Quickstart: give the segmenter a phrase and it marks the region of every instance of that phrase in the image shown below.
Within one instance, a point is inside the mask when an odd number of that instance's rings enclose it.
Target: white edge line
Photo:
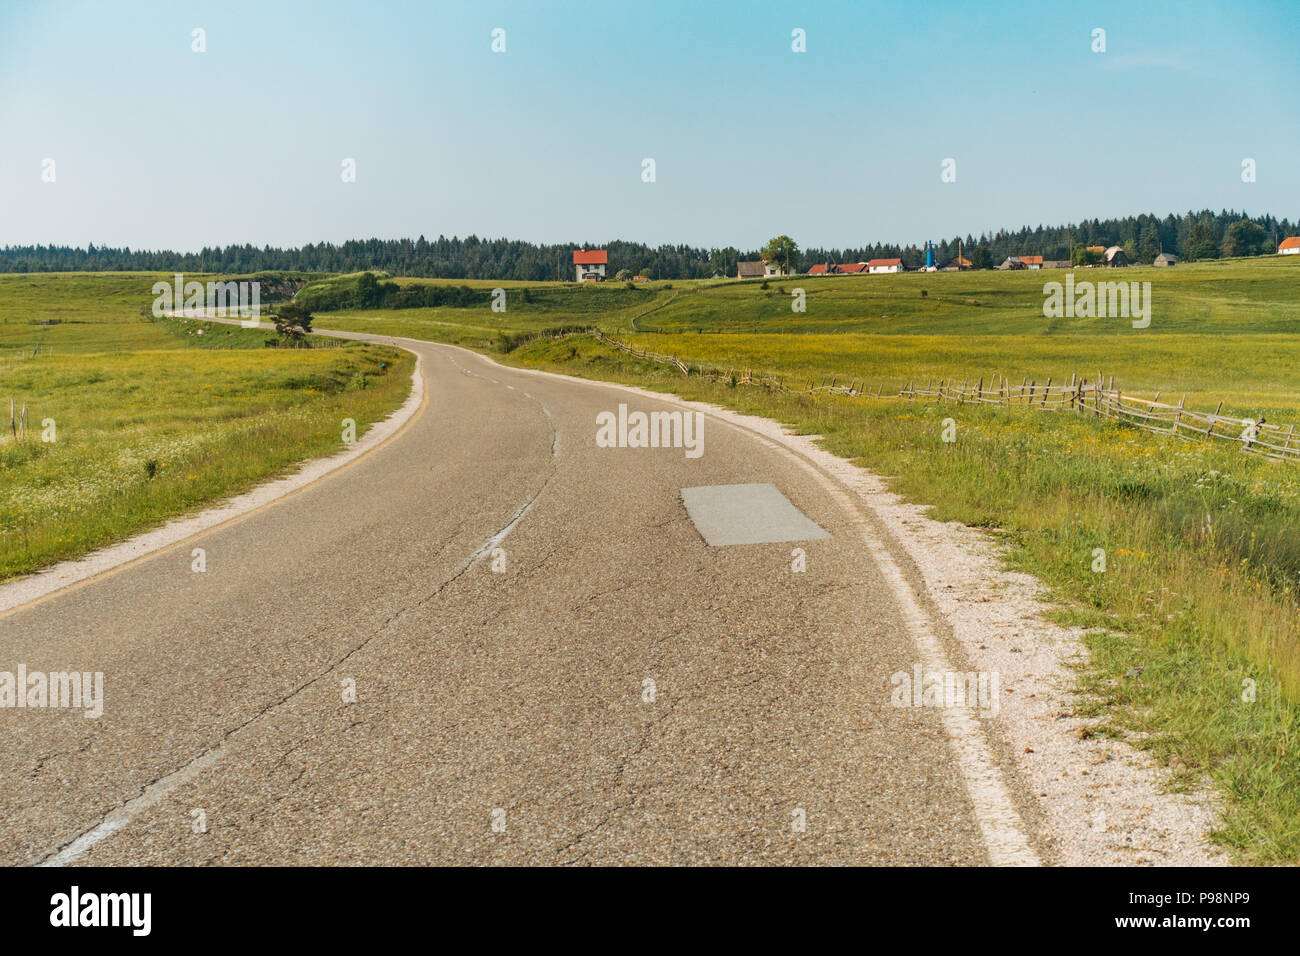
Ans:
[[[145,788],[141,794],[111,812],[95,827],[81,835],[57,852],[38,863],[37,867],[62,867],[74,861],[91,848],[124,827],[143,811],[159,803],[171,791],[194,778],[218,759],[222,746],[217,746]]]

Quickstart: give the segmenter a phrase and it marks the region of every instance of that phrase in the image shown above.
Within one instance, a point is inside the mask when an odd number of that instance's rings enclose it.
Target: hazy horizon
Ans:
[[[143,246],[116,246],[106,243],[93,243],[96,249],[129,248],[134,252],[174,252],[180,255],[197,255],[205,248],[249,246],[287,250],[327,244],[339,246],[349,242],[394,242],[407,240],[416,241],[423,236],[429,243],[441,238],[453,241],[464,241],[472,237],[482,242],[522,242],[540,246],[572,246],[576,248],[598,248],[611,243],[643,244],[651,248],[666,246],[700,249],[716,249],[728,247],[676,240],[660,243],[648,243],[635,237],[619,236],[602,237],[597,240],[547,239],[528,239],[516,236],[463,235],[423,234],[393,236],[358,235],[337,239],[319,239],[287,246],[279,246],[246,240],[237,240],[227,243],[210,243],[186,248]],[[868,237],[857,245],[833,245],[815,241],[797,242],[801,249],[851,249],[879,244],[924,249],[924,240],[913,242],[898,242],[886,237]],[[1023,228],[1063,229],[1078,226],[1078,222],[1063,223],[1022,223],[1015,226],[1002,226],[992,232],[970,233],[975,239],[1000,233],[1013,234]],[[9,242],[0,244],[0,248],[14,248],[37,245],[86,250],[86,244]],[[1279,220],[1289,220],[1288,216],[1267,211],[1257,212],[1247,209],[1226,209],[1248,218],[1272,217]],[[1151,215],[1162,221],[1168,214],[1180,219],[1189,212],[1200,213],[1204,208],[1161,213],[1137,212],[1118,217]],[[935,242],[967,237],[967,232],[941,232],[932,237]],[[742,252],[758,252],[770,236],[749,246],[731,246]],[[1082,217],[1089,220],[1100,217]]]

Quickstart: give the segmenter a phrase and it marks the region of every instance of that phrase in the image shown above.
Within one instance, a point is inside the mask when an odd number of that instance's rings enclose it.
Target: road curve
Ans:
[[[927,659],[916,608],[899,601],[898,573],[856,528],[861,518],[793,455],[742,430],[706,420],[702,456],[690,459],[680,448],[600,448],[595,440],[598,413],[680,407],[610,386],[507,368],[460,348],[400,340],[421,356],[427,405],[398,437],[326,481],[192,540],[206,552],[206,571],[192,571],[190,545],[160,553],[0,617],[0,670],[103,672],[104,714],[88,720],[81,710],[0,708],[1,863],[10,864],[336,864],[941,863],[1034,862],[1034,851],[991,850],[988,802],[971,783],[970,763],[948,713],[933,707],[891,707],[891,676]],[[829,539],[710,548],[685,512],[682,488],[769,482],[830,535]],[[792,548],[806,551],[807,571],[792,572]]]

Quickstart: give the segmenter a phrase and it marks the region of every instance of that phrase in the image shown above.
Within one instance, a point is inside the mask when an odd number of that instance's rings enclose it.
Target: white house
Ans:
[[[1291,255],[1300,254],[1300,236],[1285,238],[1279,246],[1277,251],[1279,255]]]
[[[889,258],[887,259],[873,259],[868,262],[868,273],[873,274],[896,273],[903,271],[902,261],[898,258]]]
[[[607,255],[607,250],[590,250],[580,249],[573,251],[573,260],[577,282],[597,282],[604,281],[606,277]]]

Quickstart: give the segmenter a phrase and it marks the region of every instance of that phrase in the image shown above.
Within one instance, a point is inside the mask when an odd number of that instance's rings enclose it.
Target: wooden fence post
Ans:
[[[1216,407],[1216,410],[1207,427],[1204,434],[1208,437],[1212,437],[1213,429],[1217,423],[1217,419],[1222,408],[1223,403],[1221,400]]]

